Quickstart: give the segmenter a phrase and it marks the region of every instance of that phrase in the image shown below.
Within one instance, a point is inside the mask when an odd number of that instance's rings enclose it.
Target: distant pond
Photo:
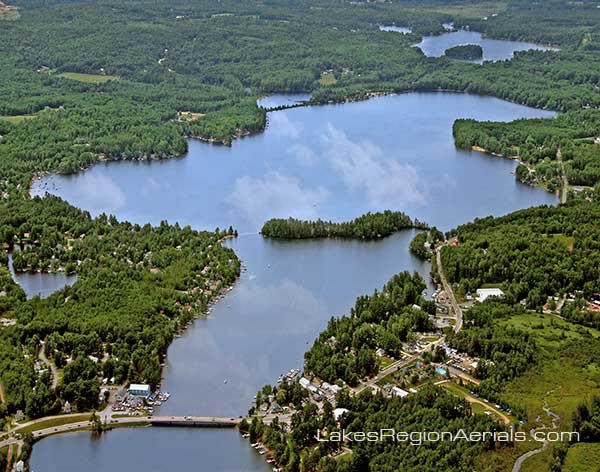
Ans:
[[[41,298],[46,298],[55,292],[67,286],[73,285],[77,280],[77,274],[68,275],[64,273],[19,272],[15,271],[13,265],[12,254],[9,254],[9,269],[13,279],[25,292],[28,299],[38,296]]]
[[[481,46],[483,50],[483,59],[471,62],[482,63],[485,61],[495,61],[511,59],[516,51],[534,50],[549,51],[558,49],[551,47],[527,42],[503,40],[491,39],[485,37],[482,33],[478,32],[462,30],[449,32],[434,36],[424,36],[421,42],[417,45],[427,57],[439,57],[443,56],[446,49],[460,45],[471,44],[476,44]]]

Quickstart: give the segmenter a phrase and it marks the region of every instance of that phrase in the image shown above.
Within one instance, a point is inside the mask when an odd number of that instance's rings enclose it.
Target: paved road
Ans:
[[[210,417],[188,416],[161,416],[153,417],[142,416],[132,417],[112,418],[106,421],[109,426],[146,423],[150,425],[160,426],[162,425],[166,426],[223,427],[234,427],[238,425],[241,420],[239,418],[227,417]],[[93,424],[87,420],[41,429],[32,433],[34,438],[38,439],[47,436],[76,430],[89,427]],[[22,444],[22,440],[12,437],[0,441],[0,448],[14,444]]]
[[[452,288],[448,282],[445,275],[442,264],[441,259],[441,245],[436,250],[436,258],[438,269],[438,271],[444,290],[448,296],[452,307],[456,316],[456,323],[454,327],[454,331],[458,332],[462,329],[463,321],[463,316],[462,311],[457,302]]]

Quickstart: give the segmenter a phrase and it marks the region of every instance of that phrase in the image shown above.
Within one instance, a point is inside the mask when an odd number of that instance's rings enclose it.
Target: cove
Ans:
[[[25,292],[28,299],[38,296],[41,298],[46,298],[55,292],[67,286],[73,285],[77,279],[77,275],[68,275],[64,273],[21,272],[15,272],[13,265],[12,253],[8,255],[8,264],[9,270],[13,279]]]
[[[87,171],[73,176],[47,176],[32,187],[32,194],[53,193],[96,215],[105,212],[139,223],[168,221],[203,229],[233,226],[241,232],[237,240],[227,241],[248,267],[232,291],[170,346],[164,371],[163,389],[172,393],[172,398],[161,407],[161,414],[244,415],[258,389],[292,367],[302,367],[303,353],[331,316],[346,314],[357,296],[377,289],[398,271],[409,270],[428,276],[430,265],[411,256],[407,246],[415,232],[406,230],[377,242],[329,241],[278,242],[264,239],[257,233],[264,221],[270,217],[324,218],[338,221],[350,219],[368,211],[398,209],[445,230],[479,216],[496,215],[539,204],[556,204],[556,196],[514,181],[515,161],[455,149],[451,125],[456,118],[504,121],[527,117],[553,117],[553,112],[537,110],[487,97],[446,93],[411,93],[346,104],[296,108],[270,113],[266,132],[235,141],[230,148],[191,141],[187,157],[161,162],[116,162],[100,164]],[[153,471],[173,470],[182,456],[182,470],[271,470],[264,462],[256,463],[254,451],[233,432],[163,429],[128,430],[110,432],[97,441],[87,432],[46,438],[34,447],[30,465],[37,472],[80,470],[99,471],[107,469],[104,456],[113,457],[110,470],[123,471],[139,467]],[[230,455],[243,462],[232,465]],[[214,454],[215,448],[228,453]]]
[[[483,33],[463,30],[459,30],[435,36],[424,36],[421,42],[415,46],[419,47],[426,56],[431,57],[439,57],[443,56],[446,49],[459,45],[470,44],[476,44],[481,46],[483,50],[483,59],[471,62],[482,63],[485,61],[492,61],[507,60],[512,58],[515,52],[530,50],[536,50],[547,51],[556,50],[556,48],[526,42],[505,40],[491,39],[484,37]]]

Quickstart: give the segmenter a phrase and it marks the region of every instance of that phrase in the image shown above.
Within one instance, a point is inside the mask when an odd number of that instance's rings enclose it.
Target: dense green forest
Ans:
[[[368,93],[444,89],[487,94],[538,107],[567,110],[600,105],[598,35],[600,12],[592,2],[566,3],[556,0],[539,4],[517,0],[506,3],[429,0],[417,3],[407,0],[390,3],[342,2],[320,0],[253,2],[176,0],[167,4],[143,0],[120,2],[109,0],[89,2],[69,1],[14,0],[20,15],[16,21],[2,21],[0,32],[0,116],[0,147],[3,190],[25,189],[33,172],[48,171],[72,172],[101,159],[155,159],[180,155],[186,151],[184,136],[195,136],[211,141],[229,143],[234,137],[262,130],[266,123],[265,112],[257,107],[255,97],[268,92],[313,92],[313,102],[319,103],[367,97]],[[549,52],[534,51],[518,53],[513,60],[481,65],[455,62],[444,58],[427,58],[413,45],[423,33],[442,33],[444,20],[475,27],[491,36],[533,40],[560,45],[561,51]],[[413,34],[403,35],[378,30],[380,24],[402,24],[412,27]],[[318,81],[324,71],[332,71],[336,81],[325,86]],[[540,17],[560,18],[560,22],[547,21],[549,28],[539,28]],[[197,119],[181,121],[179,112],[197,112]],[[101,81],[88,73],[115,79]],[[482,13],[495,14],[483,23]]]
[[[514,303],[524,300],[528,308],[539,309],[548,302],[548,297],[571,295],[589,299],[600,292],[600,204],[581,202],[558,207],[540,207],[523,210],[498,218],[488,217],[460,226],[448,234],[458,237],[458,246],[445,246],[442,250],[442,259],[446,275],[450,281],[458,284],[460,293],[473,292],[484,284],[497,284],[504,289],[506,298]],[[584,308],[579,310],[571,308],[579,305],[565,304],[564,315],[573,321],[591,325],[596,327],[600,326],[599,319]]]
[[[20,249],[19,269],[53,271],[64,270],[77,272],[79,281],[45,299],[35,298],[26,301],[23,292],[7,277],[2,278],[3,288],[7,293],[0,312],[1,316],[15,319],[18,324],[0,330],[0,379],[4,387],[8,414],[22,408],[28,416],[35,417],[58,411],[62,402],[68,401],[81,410],[88,410],[97,405],[100,378],[113,378],[118,384],[128,380],[156,384],[160,382],[161,364],[174,334],[194,317],[201,314],[222,289],[233,283],[240,271],[240,263],[232,250],[223,247],[217,242],[230,232],[206,233],[163,223],[157,227],[118,222],[115,218],[102,215],[94,219],[57,198],[48,196],[44,199],[12,200],[0,206],[0,231],[4,248]],[[60,368],[64,367],[62,379],[55,391],[51,390],[49,373],[39,378],[33,368],[42,340],[46,355]],[[89,356],[103,361],[95,363]]]
[[[436,228],[434,227],[426,231],[418,233],[410,242],[409,249],[413,254],[422,259],[427,259],[431,257],[436,244],[444,240],[444,234]]]
[[[348,222],[339,223],[319,220],[313,221],[303,221],[292,218],[284,219],[271,219],[264,224],[261,230],[263,236],[279,239],[339,238],[373,240],[383,238],[403,229],[413,228],[426,229],[427,225],[400,212],[394,212],[387,210],[383,212],[368,213]]]
[[[472,60],[481,59],[483,56],[483,50],[481,46],[476,44],[466,44],[452,47],[445,50],[444,55],[449,58],[463,60]]]

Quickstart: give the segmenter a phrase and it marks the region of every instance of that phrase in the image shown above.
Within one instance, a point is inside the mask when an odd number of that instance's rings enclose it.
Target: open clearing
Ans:
[[[337,80],[333,72],[329,71],[326,71],[321,74],[319,81],[320,85],[326,86],[333,85],[337,83]]]
[[[113,80],[119,80],[119,77],[115,76],[108,75],[92,74],[79,73],[69,72],[59,74],[59,76],[69,79],[87,83],[104,83]]]
[[[28,115],[22,115],[4,116],[0,116],[0,120],[8,121],[8,122],[16,124],[31,119],[35,118],[38,116],[35,114],[32,114]]]

